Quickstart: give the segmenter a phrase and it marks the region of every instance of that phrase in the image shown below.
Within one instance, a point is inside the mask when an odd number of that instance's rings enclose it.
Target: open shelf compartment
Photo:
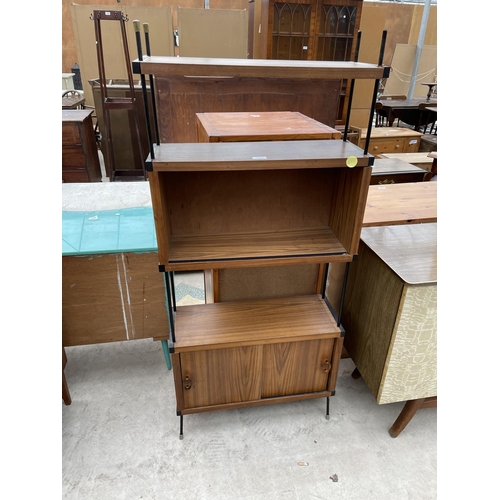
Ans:
[[[350,261],[357,250],[370,178],[372,157],[365,156],[360,148],[346,141],[276,141],[255,143],[161,144],[151,164],[149,177],[155,220],[160,264],[173,271],[219,268]],[[353,168],[346,166],[347,157],[357,164]]]

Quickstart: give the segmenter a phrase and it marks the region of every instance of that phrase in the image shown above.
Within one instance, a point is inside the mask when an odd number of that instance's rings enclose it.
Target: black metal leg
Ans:
[[[330,399],[328,396],[326,399],[326,420],[329,420],[330,418],[329,405]]]
[[[170,276],[171,290],[173,305],[173,310],[176,311],[176,305],[175,290],[174,277],[174,273],[172,270],[169,274]]]
[[[183,416],[181,413],[180,418],[180,432],[179,439],[182,440],[184,436],[183,435]]]

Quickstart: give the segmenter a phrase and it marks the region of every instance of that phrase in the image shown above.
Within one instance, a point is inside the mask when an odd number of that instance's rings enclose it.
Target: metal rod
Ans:
[[[337,326],[340,326],[343,306],[345,295],[346,287],[350,266],[350,262],[347,262],[346,265],[343,282],[339,309],[337,321]]]
[[[176,307],[175,288],[174,277],[174,273],[172,270],[170,273],[169,271],[171,286],[171,290],[173,306],[173,310],[176,311]]]
[[[180,430],[179,439],[182,440],[184,436],[183,435],[183,416],[181,413],[180,418]]]
[[[150,87],[152,103],[153,118],[155,128],[156,138],[156,142],[159,147],[160,144],[159,128],[158,124],[156,108],[156,99],[154,87],[154,79],[153,75],[149,75]],[[151,55],[150,41],[149,34],[149,23],[143,23],[144,34],[145,38],[146,48],[146,54],[149,58]]]
[[[154,154],[152,136],[151,126],[149,116],[149,109],[147,95],[147,91],[146,84],[145,75],[141,73],[141,83],[143,95],[146,122],[151,159],[154,159]],[[138,57],[139,61],[143,60],[141,39],[140,36],[140,23],[138,20],[134,20],[133,23],[136,36],[137,49],[138,53]]]
[[[328,396],[326,399],[326,420],[329,420],[330,418],[330,409],[329,407],[330,399]]]
[[[321,293],[323,299],[325,298],[326,292],[327,279],[328,275],[329,267],[329,263],[326,263],[325,265],[323,279]]]
[[[170,288],[170,284],[168,276],[167,277],[168,272],[164,272],[164,276],[167,296],[167,300],[168,316],[170,327],[171,339],[175,344],[175,334],[174,319],[173,315],[171,295]]]
[[[417,78],[418,70],[420,63],[421,55],[424,42],[426,31],[430,10],[431,4],[431,0],[425,0],[425,3],[423,11],[418,40],[416,46],[416,50],[410,83],[407,95],[407,99],[412,99],[414,95],[414,92]]]
[[[355,79],[352,79],[351,82],[350,95],[349,93],[348,105],[344,130],[344,135],[343,139],[345,143],[347,140],[348,131],[353,97],[355,84]],[[355,49],[354,62],[358,62],[359,52],[361,37],[362,32],[358,29],[356,47]]]
[[[372,128],[376,102],[380,84],[380,79],[376,79],[374,84],[374,88],[373,93],[369,119],[366,137],[365,142],[364,155],[368,155],[368,151],[371,133]],[[378,66],[381,66],[383,61],[387,35],[387,30],[383,30],[379,56]]]

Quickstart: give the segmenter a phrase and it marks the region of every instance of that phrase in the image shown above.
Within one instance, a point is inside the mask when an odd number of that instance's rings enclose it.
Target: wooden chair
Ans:
[[[419,120],[418,129],[423,126],[422,132],[425,134],[428,126],[430,125],[430,134],[432,134],[435,127],[437,130],[437,112],[427,110],[428,107],[438,107],[434,102],[433,104],[427,103],[421,103],[418,107],[420,114]]]
[[[384,109],[383,111],[383,106],[381,102],[377,101],[375,105],[376,120],[375,125],[376,127],[380,127],[384,126],[385,122],[388,121],[388,117],[387,113]]]

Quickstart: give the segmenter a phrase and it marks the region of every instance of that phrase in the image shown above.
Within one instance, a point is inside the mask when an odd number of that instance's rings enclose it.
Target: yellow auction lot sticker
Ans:
[[[346,165],[351,168],[355,167],[357,165],[358,161],[357,157],[353,156],[351,156],[346,159]]]

